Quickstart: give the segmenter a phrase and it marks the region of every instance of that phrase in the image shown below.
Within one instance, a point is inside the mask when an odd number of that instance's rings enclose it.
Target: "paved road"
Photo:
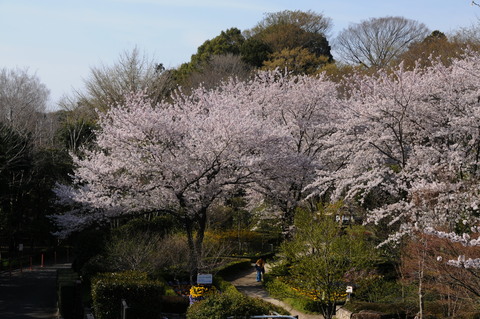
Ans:
[[[14,271],[11,277],[8,272],[0,273],[0,319],[30,319],[35,318],[50,319],[57,318],[56,307],[56,269],[61,268],[69,268],[71,264],[58,264],[54,266],[38,267],[34,267],[33,270],[24,269],[23,272]]]

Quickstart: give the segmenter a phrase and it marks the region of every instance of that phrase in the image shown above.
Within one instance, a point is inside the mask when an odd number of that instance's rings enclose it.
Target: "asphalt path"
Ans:
[[[17,270],[11,273],[7,272],[0,273],[0,319],[24,319],[41,318],[50,319],[57,318],[56,295],[56,270],[60,268],[69,268],[71,264],[58,264],[51,266],[39,267],[35,267],[31,270],[27,268],[22,271]]]

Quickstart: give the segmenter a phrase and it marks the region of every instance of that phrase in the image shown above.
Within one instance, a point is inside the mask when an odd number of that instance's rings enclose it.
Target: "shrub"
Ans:
[[[390,317],[380,312],[368,310],[363,310],[358,313],[354,314],[353,314],[351,318],[354,319],[385,319],[390,318]]]
[[[400,284],[395,281],[390,281],[386,280],[381,276],[375,275],[377,276],[370,276],[358,281],[358,282],[354,289],[355,297],[358,300],[369,302],[380,302],[387,303],[394,302],[399,299],[401,299],[401,295],[402,289]]]
[[[158,234],[146,232],[141,233],[124,233],[126,234],[117,233],[106,246],[106,251],[107,261],[110,262],[113,268],[120,271],[127,270],[137,270],[151,273],[159,266],[158,261],[162,259],[161,257],[162,245],[163,237]]]
[[[80,271],[85,264],[94,256],[99,255],[103,253],[103,249],[108,237],[108,231],[104,229],[87,229],[75,234],[71,241],[75,242],[74,252],[75,258],[72,264],[72,268],[76,271]]]
[[[241,295],[241,294],[236,288],[233,284],[228,281],[225,281],[222,277],[218,276],[214,276],[213,284],[217,287],[220,292],[221,293],[230,294],[228,295],[233,295],[238,294],[236,295]]]
[[[134,271],[126,271],[128,272],[102,274],[96,277],[92,282],[92,292],[93,304],[96,318],[101,319],[115,319],[120,317],[122,299],[125,299],[129,307],[129,318],[142,318],[147,319],[152,318],[156,319],[161,309],[161,297],[165,291],[165,287],[163,283],[159,281],[148,280],[146,273]]]
[[[89,259],[82,267],[80,272],[82,279],[89,288],[91,281],[93,277],[100,273],[104,273],[108,272],[113,271],[107,261],[105,257],[101,255],[97,255]]]
[[[176,295],[174,296],[162,296],[162,312],[167,313],[177,313],[182,314],[186,313],[189,306],[189,299],[181,296]]]
[[[265,276],[265,286],[270,295],[275,298],[282,300],[293,308],[306,313],[318,313],[320,309],[319,307],[319,303],[301,294],[290,287],[287,283],[278,278],[273,277],[270,273]]]
[[[64,319],[83,319],[83,308],[82,304],[80,291],[79,287],[73,283],[61,283],[58,289],[58,307],[60,313]]]
[[[224,293],[214,295],[202,301],[197,302],[190,307],[187,312],[187,319],[222,319],[229,316],[243,316],[264,315],[276,312],[283,314],[289,314],[284,309],[264,301],[260,299],[248,297],[242,294],[236,294]]]
[[[211,243],[216,243],[219,245],[224,245],[229,248],[238,255],[255,253],[260,251],[265,253],[272,250],[272,245],[277,246],[280,236],[280,232],[272,232],[253,231],[244,229],[240,230],[230,229],[231,230],[220,231],[222,230],[207,231],[205,234],[205,241]]]
[[[182,230],[181,225],[178,220],[177,220],[170,215],[161,215],[151,218],[146,217],[148,216],[135,218],[130,220],[125,224],[113,230],[115,235],[133,234],[146,233],[154,233],[159,235],[162,237],[169,234],[174,233],[178,230]]]
[[[294,290],[283,281],[278,278],[273,277],[271,274],[265,274],[264,279],[265,283],[265,287],[269,293],[271,295],[276,298],[282,299],[285,298],[294,297],[297,295]]]
[[[244,270],[252,268],[250,259],[242,259],[238,260],[239,259],[232,261],[225,265],[215,270],[217,271],[217,275],[223,277],[227,277],[235,275]]]
[[[417,313],[418,309],[415,303],[394,302],[388,303],[372,303],[366,302],[352,301],[352,302],[345,304],[344,308],[352,312],[356,313],[362,311],[374,311],[383,313],[395,318],[406,318],[413,317]]]
[[[82,300],[81,287],[79,283],[79,278],[78,273],[74,272],[73,269],[57,269],[57,281],[56,285],[57,289],[57,295],[58,305],[59,311],[63,318],[68,319],[79,319],[83,318],[83,305]]]

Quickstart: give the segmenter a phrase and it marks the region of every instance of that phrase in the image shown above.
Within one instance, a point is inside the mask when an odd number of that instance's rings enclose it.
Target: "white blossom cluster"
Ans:
[[[473,259],[471,258],[465,259],[465,255],[458,256],[458,260],[449,260],[447,263],[448,265],[460,268],[473,269],[480,269],[480,258]]]
[[[461,243],[462,245],[467,247],[480,246],[480,237],[474,238],[472,239],[470,235],[466,233],[459,235],[453,232],[448,233],[436,230],[432,228],[428,227],[423,231],[428,234],[434,235],[440,238],[445,238],[451,241],[452,242]]]

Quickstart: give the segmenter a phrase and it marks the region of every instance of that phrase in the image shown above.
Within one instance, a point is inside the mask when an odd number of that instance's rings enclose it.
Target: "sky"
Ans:
[[[216,36],[222,31],[235,27],[241,30],[250,29],[268,13],[286,10],[311,10],[330,18],[334,24],[328,39],[332,40],[339,32],[350,25],[371,18],[390,16],[401,16],[424,23],[432,30],[439,30],[447,34],[461,28],[466,28],[478,23],[480,15],[480,6],[471,6],[471,0],[245,0],[241,1],[227,0],[15,0],[0,0],[0,68],[15,69],[27,69],[30,74],[35,74],[50,90],[49,110],[55,110],[58,100],[65,95],[71,95],[74,90],[82,90],[92,67],[113,65],[123,52],[131,52],[134,48],[168,68],[174,68],[189,60],[203,42]]]

